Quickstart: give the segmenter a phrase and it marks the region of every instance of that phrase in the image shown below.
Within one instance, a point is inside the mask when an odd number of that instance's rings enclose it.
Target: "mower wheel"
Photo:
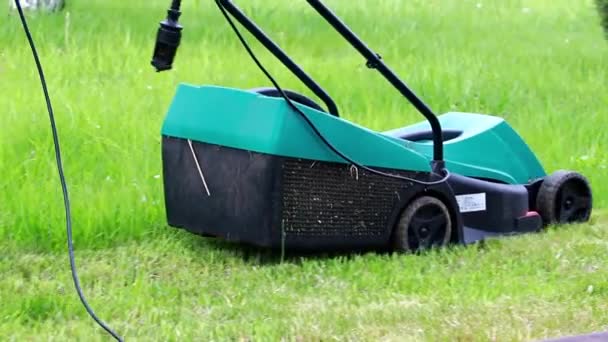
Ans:
[[[565,170],[559,170],[546,177],[541,184],[536,201],[536,206],[540,215],[543,219],[545,225],[584,222],[590,219],[592,208],[592,195],[590,187],[586,178],[577,172]]]
[[[446,204],[436,197],[430,196],[423,196],[415,199],[404,209],[396,226],[393,243],[393,248],[400,252],[416,252],[446,245],[450,240],[452,229],[452,223],[451,216]]]
[[[289,90],[283,89],[283,91],[290,100],[295,102],[315,109],[322,112],[325,112],[325,110],[311,99],[299,93]],[[283,95],[276,88],[270,87],[262,87],[258,88],[249,89],[249,91],[259,94],[271,97],[275,97],[279,98]]]

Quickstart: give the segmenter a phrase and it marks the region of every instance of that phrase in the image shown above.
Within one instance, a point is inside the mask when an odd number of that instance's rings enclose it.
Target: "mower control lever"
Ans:
[[[375,61],[369,60],[366,62],[366,66],[371,69],[377,69],[378,65]],[[377,59],[380,60],[383,58],[378,54],[376,54]]]

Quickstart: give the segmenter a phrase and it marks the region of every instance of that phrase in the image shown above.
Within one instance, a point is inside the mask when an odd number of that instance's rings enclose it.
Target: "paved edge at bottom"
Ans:
[[[541,342],[591,342],[608,341],[608,332],[597,332],[593,333],[584,335],[570,336],[552,339],[544,340]]]

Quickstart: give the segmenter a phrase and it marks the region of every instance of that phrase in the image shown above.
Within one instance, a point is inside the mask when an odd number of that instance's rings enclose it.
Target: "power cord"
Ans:
[[[386,177],[399,179],[427,186],[440,184],[446,181],[450,176],[450,172],[444,168],[445,176],[439,180],[429,182],[423,181],[408,177],[397,175],[376,170],[356,162],[340,151],[327,140],[309,118],[296,106],[292,102],[279,85],[265,68],[257,58],[251,49],[248,45],[222,5],[219,0],[215,0],[216,4],[232,28],[246,50],[250,56],[259,68],[266,76],[274,86],[281,94],[291,108],[295,111],[305,120],[315,133],[324,143],[328,147],[335,153],[351,164],[354,165],[371,173]]]
[[[56,161],[61,185],[62,189],[65,209],[68,246],[70,265],[74,284],[80,299],[86,310],[93,319],[107,332],[118,341],[124,341],[116,333],[97,317],[87,302],[82,291],[76,269],[73,247],[72,236],[72,226],[69,200],[66,182],[62,165],[59,140],[56,127],[53,111],[50,100],[42,67],[30,32],[19,0],[15,0],[15,2],[21,21],[35,60],[44,94],[48,111],[54,143]]]

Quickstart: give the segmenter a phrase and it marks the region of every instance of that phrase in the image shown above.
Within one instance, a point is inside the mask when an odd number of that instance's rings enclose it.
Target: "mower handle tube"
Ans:
[[[388,67],[384,64],[379,55],[375,53],[368,47],[329,9],[319,0],[307,0],[307,2],[353,46],[357,50],[367,59],[367,66],[377,70],[404,96],[408,99],[429,122],[433,133],[433,155],[434,167],[443,168],[443,140],[440,122],[430,108],[417,96],[412,92],[404,82],[400,80],[396,74]]]
[[[238,22],[242,25],[259,41],[278,59],[294,74],[313,92],[324,102],[327,107],[329,113],[337,117],[339,117],[337,106],[325,90],[319,85],[294,62],[290,59],[284,51],[275,43],[252,21],[230,0],[218,0],[218,3],[234,16]]]

